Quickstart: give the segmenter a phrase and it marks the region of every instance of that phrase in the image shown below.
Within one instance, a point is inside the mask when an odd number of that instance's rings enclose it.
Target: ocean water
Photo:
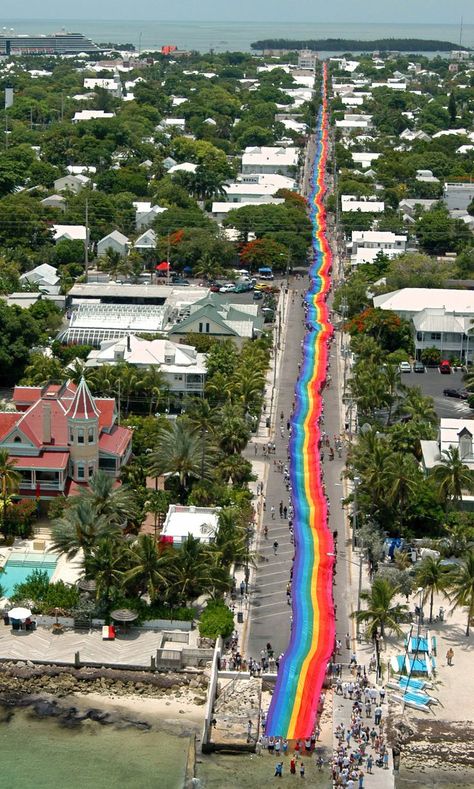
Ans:
[[[189,740],[189,736],[174,734],[168,731],[140,731],[130,727],[105,726],[89,720],[72,729],[64,728],[53,719],[37,719],[29,709],[17,709],[9,721],[5,721],[5,711],[0,709],[0,786],[5,789],[183,789]]]
[[[346,24],[338,22],[333,24],[319,24],[316,19],[307,23],[247,22],[226,22],[204,21],[177,22],[153,20],[111,20],[37,19],[25,20],[0,18],[0,28],[10,31],[13,27],[15,32],[32,34],[58,32],[62,29],[74,32],[81,32],[97,42],[131,43],[142,50],[159,48],[166,44],[175,44],[181,49],[190,49],[205,52],[212,49],[217,52],[228,51],[250,51],[250,42],[269,37],[300,39],[317,38],[347,38],[365,40],[394,37],[411,37],[449,41],[459,44],[460,30],[458,25],[402,24]],[[464,24],[461,42],[466,46],[474,46],[474,24]]]

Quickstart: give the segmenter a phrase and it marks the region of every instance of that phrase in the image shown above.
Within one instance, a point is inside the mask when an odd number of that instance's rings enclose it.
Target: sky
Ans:
[[[138,19],[164,21],[253,21],[333,23],[339,20],[343,23],[395,23],[459,24],[462,15],[466,24],[474,23],[474,0],[399,0],[395,3],[384,0],[333,0],[329,3],[318,0],[239,0],[235,3],[228,0],[145,0],[135,5],[128,0],[75,0],[19,0],[2,0],[0,21],[11,19]]]

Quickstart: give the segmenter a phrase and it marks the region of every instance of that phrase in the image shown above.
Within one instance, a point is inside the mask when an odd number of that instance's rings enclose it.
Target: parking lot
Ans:
[[[433,398],[436,412],[439,418],[474,418],[474,411],[468,405],[466,401],[450,397],[443,396],[443,389],[460,389],[464,388],[464,374],[460,371],[452,372],[448,375],[440,374],[438,368],[426,368],[424,373],[402,373],[401,378],[403,384],[410,386],[416,386],[420,387],[425,395],[429,395]]]

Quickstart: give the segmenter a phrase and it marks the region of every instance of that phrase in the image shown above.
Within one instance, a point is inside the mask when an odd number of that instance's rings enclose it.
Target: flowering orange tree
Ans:
[[[269,238],[261,238],[247,243],[242,248],[240,254],[241,262],[251,269],[255,269],[261,267],[274,267],[278,269],[284,269],[288,262],[289,252],[287,247]]]
[[[393,312],[376,308],[368,308],[352,318],[346,325],[346,330],[351,336],[366,335],[373,337],[383,349],[389,352],[401,349],[411,353],[413,349],[412,329],[409,322],[401,318]]]

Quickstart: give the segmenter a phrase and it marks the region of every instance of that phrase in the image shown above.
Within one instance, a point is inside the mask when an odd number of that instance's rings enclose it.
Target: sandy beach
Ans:
[[[147,698],[137,695],[122,696],[106,693],[91,692],[93,693],[75,693],[68,698],[68,702],[75,703],[82,708],[94,706],[106,711],[114,712],[120,715],[132,716],[158,726],[164,723],[170,723],[193,728],[200,732],[204,719],[204,706],[194,704],[191,700],[184,697],[178,699],[173,697]]]

